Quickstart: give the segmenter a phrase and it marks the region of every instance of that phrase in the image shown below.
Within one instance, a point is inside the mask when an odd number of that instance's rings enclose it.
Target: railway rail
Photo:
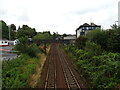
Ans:
[[[46,90],[48,89],[57,90],[57,88],[66,88],[68,90],[74,90],[78,89],[76,90],[81,90],[81,87],[77,79],[74,74],[74,73],[71,68],[66,57],[63,52],[59,46],[59,44],[54,44],[52,45],[46,60],[46,66],[44,67],[45,69],[45,71],[44,71],[42,76],[43,80],[42,79],[43,83],[42,85],[43,85],[42,89],[43,88]]]
[[[62,51],[58,46],[57,49],[59,52],[58,51],[59,55],[58,53],[62,66],[62,69],[64,73],[64,78],[65,76],[66,83],[68,87],[68,89],[77,89],[81,90],[81,87],[78,82],[71,69],[69,66],[68,62],[65,57],[65,56]]]
[[[53,52],[54,48],[53,50],[54,46],[54,44],[51,48],[50,53],[48,57],[49,61],[48,62],[48,67],[46,79],[45,84],[45,88],[44,86],[45,89],[49,88],[53,88],[56,89],[56,65],[55,56],[55,52]]]

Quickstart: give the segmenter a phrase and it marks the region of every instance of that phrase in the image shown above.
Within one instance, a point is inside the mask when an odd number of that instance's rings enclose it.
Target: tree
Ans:
[[[16,26],[13,24],[10,25],[12,30],[15,31],[16,30]]]
[[[36,30],[34,29],[36,28],[32,28],[27,25],[23,25],[21,29],[19,26],[17,34],[17,38],[19,38],[27,36],[29,38],[31,38],[37,34]]]
[[[120,52],[120,28],[115,29],[117,30],[113,30],[109,31],[109,37],[107,42],[108,48],[109,51],[118,52]]]
[[[53,38],[54,40],[58,37],[60,36],[57,31],[56,34],[54,31],[53,33]]]
[[[107,44],[108,36],[107,32],[109,31],[106,31],[98,29],[99,30],[93,30],[87,34],[87,38],[90,39],[88,40],[95,43],[101,45],[102,50],[103,49],[107,49]]]
[[[35,42],[39,42],[43,40],[50,40],[51,39],[51,35],[48,33],[38,33],[37,35],[33,37],[33,39]]]
[[[64,33],[63,36],[64,37],[66,37],[68,35]]]
[[[0,26],[2,26],[2,38],[5,39],[9,39],[9,30],[7,25],[2,19],[0,22]]]
[[[18,43],[15,47],[15,49],[21,53],[23,53],[27,54],[32,57],[37,57],[37,55],[40,51],[36,44],[30,44],[29,46],[28,42],[28,38],[26,37],[22,37],[20,38],[19,39],[20,43]]]
[[[15,33],[16,27],[14,24],[12,24],[8,26],[2,19],[0,22],[0,25],[2,29],[2,38],[5,39],[9,39],[9,30],[10,30],[10,36],[11,38],[10,39],[13,40],[14,40],[16,36],[16,31]]]
[[[119,27],[115,24],[111,25],[112,30],[115,30]]]
[[[80,47],[78,48],[83,49],[86,45],[86,43],[88,39],[84,36],[79,36],[81,37],[77,38],[75,43],[77,47]]]
[[[17,39],[16,38],[16,26],[13,24],[11,24],[10,27],[10,32],[11,40]]]

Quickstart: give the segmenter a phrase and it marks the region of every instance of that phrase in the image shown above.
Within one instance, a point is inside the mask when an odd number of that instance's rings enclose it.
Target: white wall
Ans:
[[[13,40],[15,41],[8,41],[10,45],[16,45],[18,42],[18,40]]]
[[[78,30],[77,31],[77,39],[80,35],[81,29],[80,29]]]
[[[64,37],[64,40],[75,40],[76,38],[76,36],[68,36]]]
[[[8,45],[8,41],[0,40],[0,45]]]
[[[118,3],[118,24],[120,27],[120,0]]]

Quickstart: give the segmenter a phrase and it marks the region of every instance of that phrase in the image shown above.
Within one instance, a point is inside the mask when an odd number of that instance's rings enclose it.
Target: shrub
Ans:
[[[29,56],[33,57],[37,57],[37,55],[40,51],[40,50],[36,44],[33,44],[28,47],[28,51],[26,52]]]
[[[22,37],[21,39],[20,37],[20,43],[15,46],[15,49],[19,51],[21,53],[27,54],[32,57],[36,57],[37,55],[40,51],[40,50],[36,44],[30,44],[29,46],[28,41],[26,37]]]
[[[2,72],[3,70],[2,75],[2,88],[25,88],[29,87],[28,82],[28,80],[31,74],[33,74],[35,72],[36,64],[37,64],[39,60],[36,58],[32,58],[29,56],[25,54],[22,54],[21,56],[13,60],[9,61],[3,61],[3,63],[2,67],[3,65]]]
[[[86,45],[85,50],[91,54],[94,55],[98,55],[102,54],[102,51],[101,46],[93,42],[87,42]]]
[[[81,49],[82,49],[86,46],[87,38],[84,36],[80,36],[80,37],[76,39],[75,45]]]
[[[75,62],[78,68],[78,69],[85,77],[86,75],[90,77],[92,81],[93,87],[96,88],[112,88],[116,86],[116,85],[120,83],[120,76],[119,78],[120,72],[120,54],[118,53],[107,52],[102,50],[101,49],[100,45],[98,45],[92,42],[87,42],[86,46],[84,50],[83,49],[79,49],[71,46],[69,47],[67,47],[67,49],[71,55],[77,59],[76,62]]]

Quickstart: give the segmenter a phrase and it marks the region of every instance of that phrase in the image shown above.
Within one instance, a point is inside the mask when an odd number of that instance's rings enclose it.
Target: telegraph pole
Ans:
[[[11,25],[8,26],[9,30],[9,40],[11,39],[11,35],[10,37],[11,32],[10,34]]]

